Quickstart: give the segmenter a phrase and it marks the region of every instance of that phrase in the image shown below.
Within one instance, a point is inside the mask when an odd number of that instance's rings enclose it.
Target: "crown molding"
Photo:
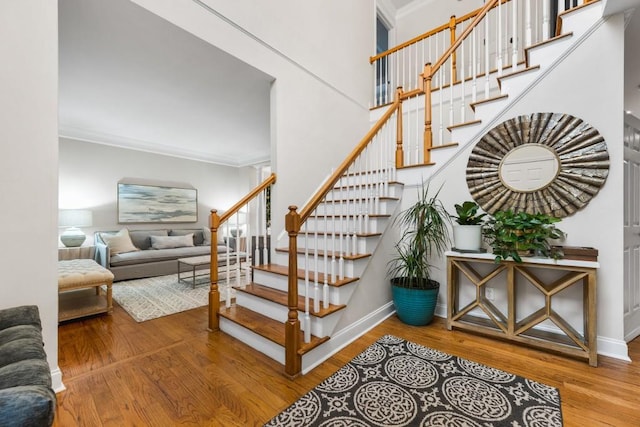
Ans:
[[[60,126],[58,134],[59,138],[64,138],[97,144],[132,150],[202,162],[233,167],[244,167],[259,164],[269,163],[269,157],[248,155],[242,158],[234,158],[227,156],[221,156],[214,153],[191,150],[186,150],[153,142],[139,140],[132,138],[68,126]]]

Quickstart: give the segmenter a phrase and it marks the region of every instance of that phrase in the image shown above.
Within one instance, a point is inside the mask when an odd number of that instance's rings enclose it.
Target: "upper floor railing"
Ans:
[[[514,71],[524,60],[524,48],[550,38],[553,29],[560,29],[555,20],[558,15],[567,9],[592,1],[587,0],[502,0],[492,7],[482,25],[475,28],[472,35],[454,51],[450,55],[451,71],[434,82],[434,90],[458,82],[475,78],[482,80],[477,90],[484,90],[487,98],[490,87],[487,82],[489,74],[497,72],[499,76],[506,70]],[[426,63],[435,63],[461,36],[484,7],[473,11],[461,17],[452,16],[448,22],[370,58],[373,75],[372,107],[377,107],[392,102],[396,88],[401,86],[406,93],[418,89],[422,83],[420,76]]]

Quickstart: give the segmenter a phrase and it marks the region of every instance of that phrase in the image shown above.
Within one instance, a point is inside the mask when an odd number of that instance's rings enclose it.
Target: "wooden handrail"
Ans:
[[[223,214],[219,216],[216,209],[211,210],[209,221],[209,227],[211,231],[210,268],[209,314],[209,330],[215,331],[219,329],[219,321],[218,316],[220,305],[220,296],[218,282],[218,254],[217,237],[220,226],[240,210],[240,208],[248,203],[268,187],[276,182],[276,173],[272,174]]]
[[[245,205],[270,185],[275,184],[276,180],[276,175],[277,174],[273,173],[249,193],[224,213],[220,217],[220,224],[224,223],[227,220],[233,215],[238,212],[241,207]]]
[[[325,182],[305,206],[300,210],[299,215],[301,219],[300,224],[304,223],[314,210],[347,170],[356,158],[364,149],[396,110],[401,100],[396,99],[389,108],[372,128],[367,133],[353,150],[334,172]]]
[[[372,63],[379,59],[389,55],[418,42],[434,35],[437,33],[450,29],[452,24],[457,25],[478,15],[486,5],[481,8],[479,8],[460,17],[451,16],[450,21],[411,39],[400,44],[394,47],[369,58],[370,63]],[[506,3],[511,0],[502,0],[501,3]]]
[[[489,0],[476,16],[470,25],[465,28],[465,29],[456,40],[443,54],[437,62],[431,66],[431,75],[432,77],[460,45],[477,25],[486,15],[490,9],[502,0]],[[501,1],[505,3],[505,0]]]

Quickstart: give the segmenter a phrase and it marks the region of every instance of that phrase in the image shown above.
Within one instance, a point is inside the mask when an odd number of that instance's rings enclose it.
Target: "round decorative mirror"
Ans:
[[[566,217],[583,207],[595,196],[606,180],[609,167],[609,157],[605,141],[596,129],[578,118],[567,114],[555,113],[536,113],[517,117],[506,121],[491,129],[477,144],[472,151],[467,166],[467,183],[472,197],[486,212],[493,213],[497,211],[510,209],[532,213],[542,213],[558,217]]]
[[[556,177],[559,170],[559,161],[557,156],[553,150],[546,146],[538,144],[526,144],[514,148],[507,153],[502,160],[499,166],[499,170],[500,178],[504,185],[513,191],[520,192],[528,192],[540,190],[550,184]]]

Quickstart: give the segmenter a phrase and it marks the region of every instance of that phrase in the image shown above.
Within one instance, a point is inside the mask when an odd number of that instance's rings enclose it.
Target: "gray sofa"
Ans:
[[[53,423],[56,406],[56,396],[51,387],[51,375],[43,345],[39,312],[37,306],[31,305],[0,309],[0,426],[49,426]]]
[[[197,229],[168,229],[128,230],[131,241],[137,250],[122,253],[112,254],[109,246],[105,241],[105,236],[115,235],[118,231],[103,231],[94,233],[94,240],[96,248],[95,257],[96,262],[108,269],[114,274],[114,281],[133,279],[178,273],[177,259],[211,254],[210,244],[204,244],[204,231],[201,227]],[[187,246],[156,249],[152,246],[152,236],[157,236],[161,238],[169,236],[183,236],[193,233],[193,246]],[[227,245],[218,243],[218,254],[224,254],[227,250]],[[226,257],[219,255],[219,259],[223,264]],[[229,246],[229,250],[233,251],[233,246]],[[201,268],[208,268],[206,265]]]

